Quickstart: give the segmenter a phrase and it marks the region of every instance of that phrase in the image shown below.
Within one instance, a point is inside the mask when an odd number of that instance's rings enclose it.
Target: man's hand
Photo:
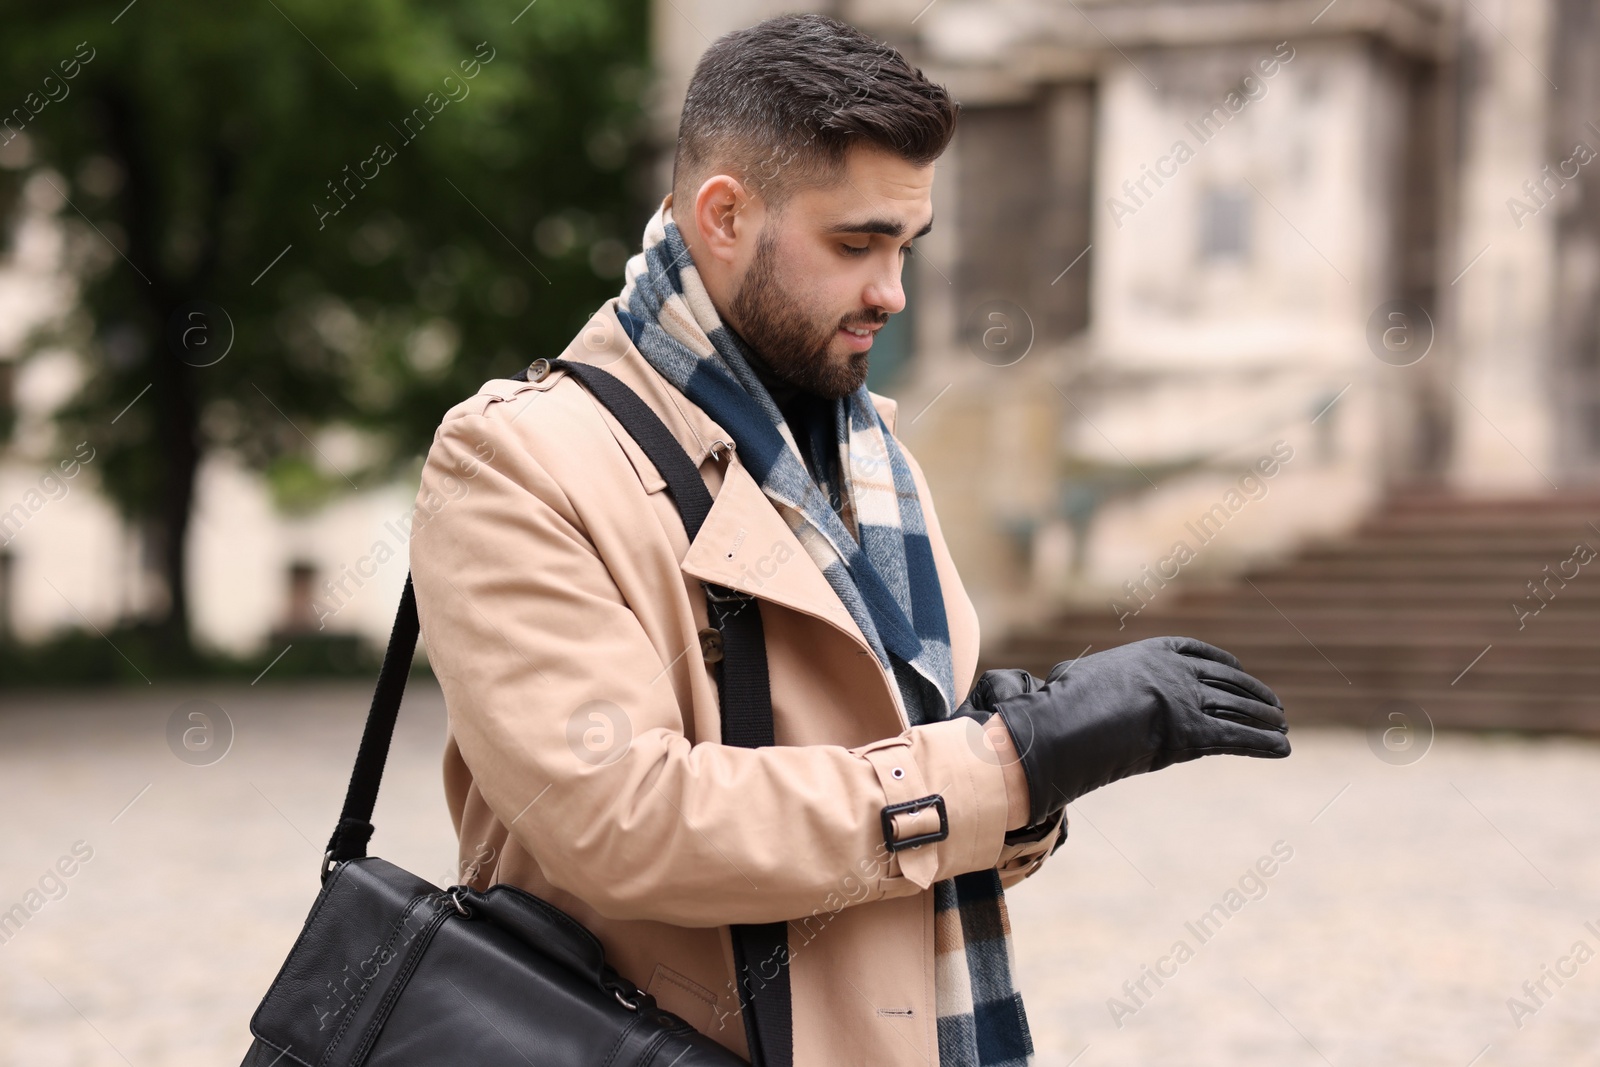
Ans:
[[[1085,793],[1119,779],[1216,753],[1281,758],[1291,753],[1281,701],[1266,685],[1243,671],[1233,655],[1197,639],[1159,636],[1057,664],[1043,682],[1023,670],[987,670],[956,713],[983,722],[997,711],[1010,733],[1029,783],[1030,825],[1040,823]]]

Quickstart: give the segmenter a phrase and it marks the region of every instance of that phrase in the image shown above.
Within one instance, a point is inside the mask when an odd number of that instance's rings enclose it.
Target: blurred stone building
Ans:
[[[815,5],[900,47],[962,102],[961,127],[935,182],[936,227],[907,266],[908,305],[876,343],[870,385],[900,401],[899,428],[934,483],[941,521],[984,622],[986,656],[1019,648],[1044,661],[1127,638],[1207,582],[1261,596],[1251,609],[1223,598],[1182,627],[1278,664],[1287,685],[1351,687],[1366,662],[1371,679],[1450,678],[1491,642],[1501,645],[1471,676],[1495,677],[1511,623],[1581,657],[1600,635],[1600,581],[1561,579],[1578,537],[1600,546],[1600,432],[1600,165],[1600,17],[1594,4],[1522,0],[837,0]],[[415,485],[389,485],[293,520],[275,514],[261,482],[217,456],[204,465],[192,547],[195,628],[204,642],[242,652],[306,625],[309,594],[327,581],[356,575],[333,626],[382,640],[405,572],[403,540],[391,527],[409,509]],[[73,361],[64,353],[0,376],[19,413],[18,446],[0,468],[0,509],[27,500],[26,529],[0,532],[0,626],[25,638],[136,613],[153,595],[137,541],[91,493],[36,489],[48,455],[45,414],[72,388]],[[644,203],[667,191],[676,118],[694,62],[714,37],[794,6],[726,0],[665,0],[653,6],[655,171],[640,177]],[[13,261],[0,267],[0,361],[32,319],[72,304],[48,220],[60,207],[40,184]],[[1499,701],[1567,663],[1546,647],[1515,663],[1482,699]],[[1435,643],[1434,659],[1397,651],[1419,633]],[[398,551],[381,565],[367,561],[376,537]],[[1600,693],[1600,678],[1571,676],[1572,691]],[[1531,631],[1527,618],[1562,593]],[[1074,609],[1093,623],[1053,622]]]
[[[1525,0],[841,0],[811,7],[854,23],[901,48],[962,103],[960,129],[935,182],[936,226],[909,267],[907,328],[874,355],[874,387],[900,400],[900,429],[934,482],[942,523],[985,620],[986,639],[1080,601],[1116,621],[1108,597],[1133,609],[1161,586],[1149,574],[1223,577],[1351,530],[1387,501],[1443,495],[1507,500],[1594,484],[1600,474],[1600,183],[1599,16],[1594,5]],[[682,87],[709,38],[793,6],[706,0],[668,0],[655,6],[663,190]]]

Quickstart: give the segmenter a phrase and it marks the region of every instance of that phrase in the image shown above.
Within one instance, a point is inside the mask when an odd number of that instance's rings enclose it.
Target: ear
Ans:
[[[755,204],[754,198],[739,180],[725,173],[709,177],[699,188],[692,206],[698,233],[705,249],[712,257],[730,264],[738,258],[741,239],[752,232],[749,228],[757,223],[750,210]]]

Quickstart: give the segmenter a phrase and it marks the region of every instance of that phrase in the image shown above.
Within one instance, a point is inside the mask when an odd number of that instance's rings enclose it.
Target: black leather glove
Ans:
[[[1023,670],[987,670],[956,713],[983,723],[997,711],[1011,735],[1029,784],[1030,825],[1040,823],[1085,793],[1122,778],[1216,753],[1281,758],[1291,753],[1282,703],[1269,687],[1242,670],[1237,659],[1228,652],[1193,638],[1159,636],[1057,664],[1043,682]]]

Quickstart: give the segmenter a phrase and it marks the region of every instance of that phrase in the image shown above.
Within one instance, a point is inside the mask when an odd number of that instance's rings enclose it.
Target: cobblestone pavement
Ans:
[[[1600,828],[1600,746],[1574,741],[1442,736],[1421,762],[1399,767],[1378,760],[1359,731],[1296,731],[1289,761],[1213,758],[1114,784],[1073,805],[1071,840],[1009,897],[1020,975],[1041,1067],[1297,1067],[1301,1065],[1600,1065]],[[38,906],[0,946],[0,1066],[215,1067],[242,1059],[249,1015],[281,962],[316,892],[319,854],[339,805],[369,692],[365,686],[261,687],[154,688],[136,693],[10,696],[0,702],[0,810],[5,816],[0,908]],[[374,851],[435,881],[449,881],[455,853],[438,774],[443,709],[436,688],[419,683],[407,700],[379,807]],[[234,728],[225,757],[207,765],[186,765],[168,745],[172,713],[196,697],[220,704]]]

